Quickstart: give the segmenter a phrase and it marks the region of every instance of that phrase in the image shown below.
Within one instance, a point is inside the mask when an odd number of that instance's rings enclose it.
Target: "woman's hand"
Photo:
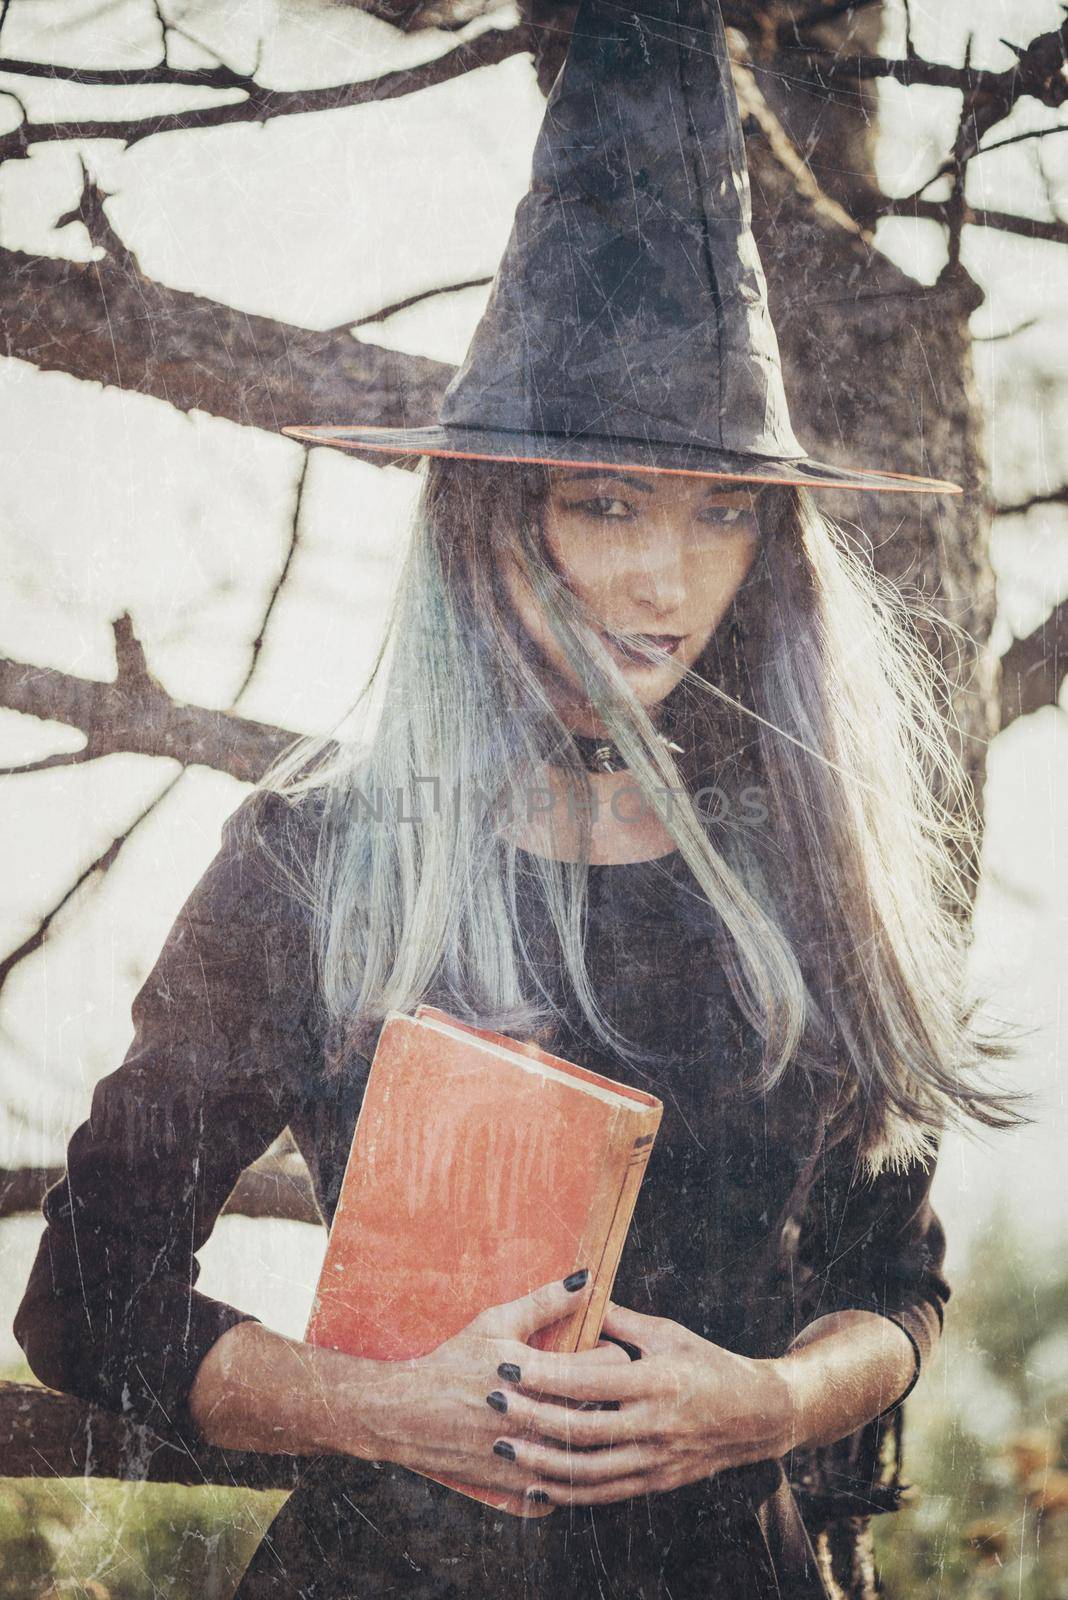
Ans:
[[[524,1488],[533,1500],[563,1504],[597,1504],[666,1491],[729,1467],[779,1456],[787,1449],[793,1400],[790,1385],[776,1362],[750,1359],[723,1349],[670,1320],[638,1313],[610,1303],[601,1330],[639,1348],[641,1358],[625,1367],[584,1357],[529,1350],[521,1359],[522,1377],[506,1385],[509,1407],[498,1438],[512,1447]],[[617,1402],[618,1409],[589,1411],[578,1406]],[[548,1394],[566,1398],[567,1405],[546,1402]]]
[[[410,1360],[374,1363],[373,1381],[364,1385],[350,1453],[395,1462],[414,1470],[470,1484],[521,1493],[530,1480],[509,1456],[518,1393],[515,1385],[532,1355],[538,1355],[542,1373],[552,1373],[554,1363],[567,1363],[567,1372],[577,1381],[595,1382],[610,1369],[629,1368],[629,1357],[616,1345],[607,1342],[592,1350],[568,1356],[538,1350],[526,1342],[538,1329],[567,1317],[587,1304],[593,1284],[588,1273],[577,1284],[571,1279],[544,1284],[524,1297],[489,1308],[427,1356]],[[554,1436],[567,1433],[567,1406],[544,1397],[538,1412]],[[494,1450],[499,1440],[506,1448]]]

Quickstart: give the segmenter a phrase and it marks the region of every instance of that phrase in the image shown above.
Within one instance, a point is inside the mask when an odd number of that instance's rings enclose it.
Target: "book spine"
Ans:
[[[635,1138],[623,1175],[611,1221],[608,1228],[601,1257],[595,1272],[595,1286],[579,1328],[574,1349],[578,1351],[593,1348],[597,1343],[606,1306],[609,1299],[644,1175],[654,1143],[655,1129],[641,1134]]]
[[[606,1307],[660,1119],[660,1112],[620,1112],[605,1152],[604,1175],[575,1254],[574,1267],[588,1265],[593,1275],[594,1289],[584,1311],[536,1332],[530,1340],[531,1345],[559,1353],[571,1353],[595,1347]]]

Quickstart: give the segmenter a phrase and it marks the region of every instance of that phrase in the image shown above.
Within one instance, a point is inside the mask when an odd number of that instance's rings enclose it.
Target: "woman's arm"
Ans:
[[[379,1453],[389,1423],[376,1410],[376,1400],[382,1400],[382,1385],[377,1380],[382,1364],[287,1338],[252,1320],[231,1327],[210,1349],[198,1368],[188,1400],[188,1411],[202,1439],[216,1447],[233,1450],[309,1454],[350,1454],[372,1459]]]
[[[844,1140],[823,1154],[799,1220],[797,1308],[802,1325],[786,1352],[801,1395],[811,1395],[815,1375],[824,1369],[831,1391],[853,1381],[838,1352],[842,1314],[868,1312],[871,1330],[865,1343],[870,1350],[879,1342],[888,1353],[887,1390],[906,1347],[912,1355],[901,1384],[886,1402],[857,1423],[887,1416],[904,1402],[931,1361],[943,1330],[945,1308],[952,1291],[943,1271],[946,1249],[944,1229],[929,1200],[938,1158],[933,1155],[927,1165],[915,1159],[899,1171],[885,1170],[874,1179],[866,1178],[854,1143]],[[826,1443],[853,1430],[849,1427],[827,1439],[821,1426],[813,1443]]]
[[[579,1274],[543,1285],[516,1300],[488,1308],[428,1355],[408,1360],[377,1361],[353,1357],[287,1339],[251,1322],[233,1328],[207,1353],[194,1383],[188,1407],[204,1439],[222,1448],[298,1454],[335,1454],[389,1461],[436,1476],[521,1492],[526,1482],[521,1464],[498,1445],[509,1435],[509,1399],[505,1392],[535,1353],[528,1340],[536,1332],[588,1303],[595,1284],[591,1274]],[[616,1345],[607,1343],[573,1357],[538,1351],[550,1372],[562,1364],[589,1377],[631,1363]],[[569,1420],[560,1403],[545,1407],[552,1435],[568,1434]],[[558,1453],[566,1462],[567,1448],[561,1441]]]
[[[785,1382],[780,1446],[775,1453],[782,1456],[797,1448],[832,1444],[897,1406],[914,1385],[919,1373],[915,1345],[899,1324],[873,1312],[848,1309],[822,1317],[802,1330],[786,1354],[774,1362]]]
[[[911,1162],[902,1172],[885,1171],[872,1181],[865,1178],[854,1146],[845,1140],[825,1154],[819,1166],[802,1215],[798,1255],[805,1282],[799,1302],[809,1318],[777,1364],[787,1383],[789,1402],[788,1448],[827,1445],[896,1410],[912,1391],[932,1357],[940,1337],[951,1289],[943,1274],[946,1241],[941,1224],[929,1201],[936,1163]]]
[[[65,1177],[48,1192],[42,1208],[47,1225],[13,1328],[32,1369],[42,1382],[196,1443],[196,1432],[185,1408],[189,1390],[206,1352],[249,1315],[197,1291],[197,1256],[241,1171],[269,1147],[297,1109],[317,1047],[306,1026],[311,993],[310,936],[296,901],[274,885],[244,808],[225,825],[222,848],[184,906],[133,1006],[135,1037],[122,1065],[96,1085],[89,1117],[70,1138]],[[285,803],[266,796],[273,829],[282,826]]]

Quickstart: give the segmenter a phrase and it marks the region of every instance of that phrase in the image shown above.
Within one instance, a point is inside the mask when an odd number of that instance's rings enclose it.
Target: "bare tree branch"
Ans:
[[[991,334],[973,334],[973,343],[979,344],[1003,342],[1012,338],[1038,325],[1040,318],[1035,316],[1027,318],[1023,321],[1013,326]]]
[[[321,1224],[322,1220],[303,1158],[298,1156],[265,1157],[244,1171],[222,1209],[224,1214]],[[0,1220],[13,1216],[38,1212],[46,1192],[64,1177],[63,1166],[8,1169],[0,1169]]]
[[[257,87],[252,75],[238,72],[222,63],[211,67],[182,69],[171,67],[165,60],[148,68],[87,68],[12,58],[0,58],[0,72],[8,75],[88,86],[134,87],[160,85],[227,91],[234,89],[253,94]]]
[[[56,753],[44,758],[16,765],[0,768],[0,777],[22,776],[80,764],[86,759],[82,751]]]
[[[997,229],[1032,239],[1068,245],[1068,221],[1038,219],[1000,211],[994,211],[965,204],[960,211],[961,224]],[[906,203],[890,200],[876,207],[878,215],[912,217],[947,224],[952,220],[950,201],[913,200]],[[869,213],[860,219],[866,223],[875,219]]]
[[[976,145],[974,139],[956,144],[954,154],[943,161],[935,172],[930,176],[908,197],[899,197],[895,203],[899,205],[907,205],[911,200],[920,198],[927,189],[941,178],[955,172],[959,172],[962,166],[971,160],[1007,147],[1068,132],[1068,123],[1044,128],[1034,129],[1005,138],[989,145]]]
[[[1068,602],[1062,602],[1040,626],[1024,638],[1016,639],[1002,658],[1001,728],[1005,728],[1015,719],[1057,702],[1068,665]]]
[[[116,665],[115,690],[130,703],[133,718],[143,719],[141,727],[151,728],[153,705],[158,715],[161,696],[169,701],[149,670],[146,656],[128,615],[124,613],[113,625]],[[181,770],[126,829],[114,838],[56,903],[41,919],[36,929],[0,963],[0,990],[15,967],[42,946],[57,915],[94,873],[108,871],[131,834],[149,817],[182,777]],[[254,676],[270,619],[289,572],[299,536],[300,511],[309,458],[305,452],[296,487],[290,537],[285,559],[264,611],[259,629],[252,643],[248,668],[232,703],[236,705]],[[23,771],[42,770],[51,765],[72,765],[104,753],[114,733],[89,724],[83,726],[87,741],[83,750],[23,767]],[[0,662],[0,685],[4,665]]]
[[[244,677],[231,702],[232,708],[237,706],[256,672],[265,637],[274,610],[291,568],[299,538],[301,505],[308,467],[309,455],[305,451],[296,487],[289,542],[283,564],[268,600],[259,630],[251,645],[249,663]]]
[[[119,1413],[109,1411],[40,1385],[0,1381],[0,1476],[54,1479],[87,1477],[199,1486],[217,1484],[255,1489],[293,1490],[307,1465],[304,1457],[277,1452],[261,1454],[218,1450],[205,1446],[191,1450],[184,1441],[165,1437]],[[131,1560],[131,1579],[146,1594],[161,1595],[163,1591]]]
[[[133,654],[119,651],[119,675],[112,683],[83,679],[51,669],[0,659],[0,705],[24,714],[73,726],[86,733],[86,748],[63,758],[74,765],[118,752],[176,759],[184,766],[205,765],[246,782],[255,782],[298,735],[221,711],[175,701],[148,672],[131,664]],[[128,616],[115,622],[116,635],[133,632]]]
[[[911,0],[903,0],[905,23],[905,58],[910,61],[914,61],[919,58],[914,43]]]
[[[1031,130],[1007,137],[992,144],[983,146],[973,154],[977,155],[985,155],[1004,148],[1024,142],[1039,140],[1059,134],[1068,133],[1068,123],[1054,126]]]
[[[317,332],[241,311],[155,282],[141,272],[136,259],[109,226],[101,193],[88,179],[78,208],[62,221],[78,216],[107,255],[102,261],[80,262],[35,257],[0,248],[0,351],[42,369],[162,398],[181,411],[202,410],[246,425],[277,431],[282,424],[366,416],[397,424],[432,417],[453,369],[444,364],[358,341],[346,327]]]
[[[906,7],[906,48],[904,57],[852,56],[822,48],[784,49],[775,64],[762,62],[754,70],[780,76],[788,87],[823,93],[835,101],[852,80],[858,103],[863,97],[862,85],[887,76],[906,85],[919,84],[955,89],[961,93],[961,104],[951,153],[912,195],[886,200],[872,184],[866,193],[852,193],[848,207],[862,226],[871,226],[880,216],[909,215],[929,217],[942,223],[949,229],[949,272],[956,272],[963,226],[983,225],[1055,242],[1068,242],[1068,228],[1055,213],[1052,221],[1036,223],[1004,213],[978,211],[967,205],[964,188],[968,163],[977,155],[1061,129],[1020,134],[983,146],[988,131],[1009,115],[1020,100],[1028,96],[1056,109],[1068,102],[1068,75],[1065,70],[1068,22],[1020,47],[1012,46],[1018,60],[1000,73],[973,67],[970,43],[964,63],[960,67],[924,60],[916,55],[911,38],[911,18]],[[953,191],[948,201],[926,201],[921,198],[932,182],[947,175],[953,175]],[[787,70],[796,61],[797,75]]]
[[[383,307],[373,313],[359,319],[352,326],[360,327],[386,321],[392,316],[424,301],[441,295],[460,292],[466,289],[485,286],[492,282],[491,278],[481,277],[412,294],[399,301]]]
[[[105,874],[114,863],[124,842],[172,790],[181,776],[181,772],[167,783],[160,793],[146,806],[121,834],[115,836],[106,848],[88,864],[54,905],[45,913],[32,933],[0,961],[0,991],[15,967],[42,946],[56,918],[89,879],[97,873]]]
[[[995,515],[1003,517],[1025,514],[1037,506],[1050,505],[1068,505],[1068,484],[1049,492],[1038,493],[1019,503],[998,505],[995,509]]]
[[[314,90],[272,90],[251,80],[225,87],[247,89],[244,100],[130,119],[23,123],[0,138],[0,161],[26,155],[31,145],[58,141],[106,139],[119,141],[128,148],[146,138],[165,133],[271,121],[283,117],[354,106],[406,96],[449,81],[475,69],[499,63],[532,47],[529,31],[524,27],[493,28],[430,62],[370,79]]]
[[[126,613],[113,624],[117,672],[113,686],[110,711],[114,713],[116,696],[126,703],[126,715],[116,723],[87,720],[80,723],[87,739],[83,750],[25,766],[21,771],[43,770],[52,765],[75,765],[123,747],[114,743],[116,734],[133,731],[135,737],[161,733],[167,738],[166,720],[183,725],[188,732],[190,707],[178,707],[150,674],[145,653]],[[133,832],[150,816],[181,779],[180,771],[125,829],[82,872],[54,906],[43,915],[36,929],[0,962],[0,991],[14,967],[41,948],[56,917],[94,873],[106,873]],[[297,484],[290,541],[282,569],[269,597],[258,632],[253,642],[249,666],[233,703],[238,701],[252,680],[273,610],[290,569],[299,534],[299,514],[308,461],[305,454]],[[15,664],[0,661],[0,704],[3,700],[4,669]],[[243,724],[233,717],[231,727],[257,728],[263,725]],[[292,742],[292,737],[280,736],[281,749]],[[51,713],[53,720],[65,721],[61,714]],[[53,682],[63,675],[51,673]]]
[[[914,55],[898,58],[847,56],[829,50],[806,49],[785,52],[811,68],[815,86],[829,88],[838,84],[890,77],[906,86],[919,85],[956,89],[969,99],[979,140],[991,126],[1005,117],[1020,98],[1030,97],[1054,108],[1068,102],[1068,78],[1065,74],[1065,57],[1068,46],[1068,20],[1058,29],[1037,37],[1026,47],[1017,49],[1017,63],[1001,71],[931,62]]]
[[[946,203],[948,230],[947,272],[958,273],[961,265],[961,248],[966,207],[965,190],[969,152],[974,150],[977,139],[974,123],[975,118],[973,97],[965,95],[962,99],[962,104],[948,166],[954,175],[950,199]],[[970,71],[973,43],[973,35],[969,34],[965,52],[964,71]]]

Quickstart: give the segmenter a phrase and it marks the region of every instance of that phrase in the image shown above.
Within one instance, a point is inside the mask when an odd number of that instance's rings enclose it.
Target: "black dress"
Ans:
[[[372,1051],[340,1051],[313,984],[309,917],[257,843],[246,806],[226,826],[222,849],[184,907],[134,1005],[135,1038],[123,1065],[96,1086],[90,1117],[70,1139],[66,1176],[44,1199],[47,1225],[14,1331],[39,1379],[193,1443],[202,1442],[186,1406],[197,1368],[214,1341],[247,1314],[199,1293],[197,1255],[240,1173],[288,1126],[307,1162],[324,1222],[332,1220]],[[612,1294],[617,1303],[677,1321],[719,1345],[752,1357],[780,1355],[805,1323],[832,1310],[858,1306],[890,1316],[912,1339],[917,1360],[911,1382],[884,1417],[910,1393],[937,1340],[949,1288],[941,1272],[945,1240],[928,1198],[932,1172],[919,1167],[862,1184],[845,1147],[817,1156],[820,1116],[796,1084],[754,1101],[736,1093],[740,1068],[753,1066],[756,1038],[740,1014],[713,953],[713,913],[677,852],[653,861],[591,868],[586,950],[591,977],[606,1013],[625,1036],[659,1052],[662,1062],[633,1071],[594,1045],[564,975],[529,857],[519,857],[524,928],[543,982],[565,1016],[552,1047],[559,1053],[654,1091],[666,1106]],[[395,1464],[308,1457],[301,1478],[254,1555],[236,1596],[327,1600],[380,1595],[471,1597],[509,1594],[597,1600],[682,1600],[714,1594],[820,1600],[829,1595],[782,1461],[754,1462],[666,1493],[524,1519],[503,1515]],[[312,825],[271,796],[258,803],[260,825],[276,853],[310,849]]]

